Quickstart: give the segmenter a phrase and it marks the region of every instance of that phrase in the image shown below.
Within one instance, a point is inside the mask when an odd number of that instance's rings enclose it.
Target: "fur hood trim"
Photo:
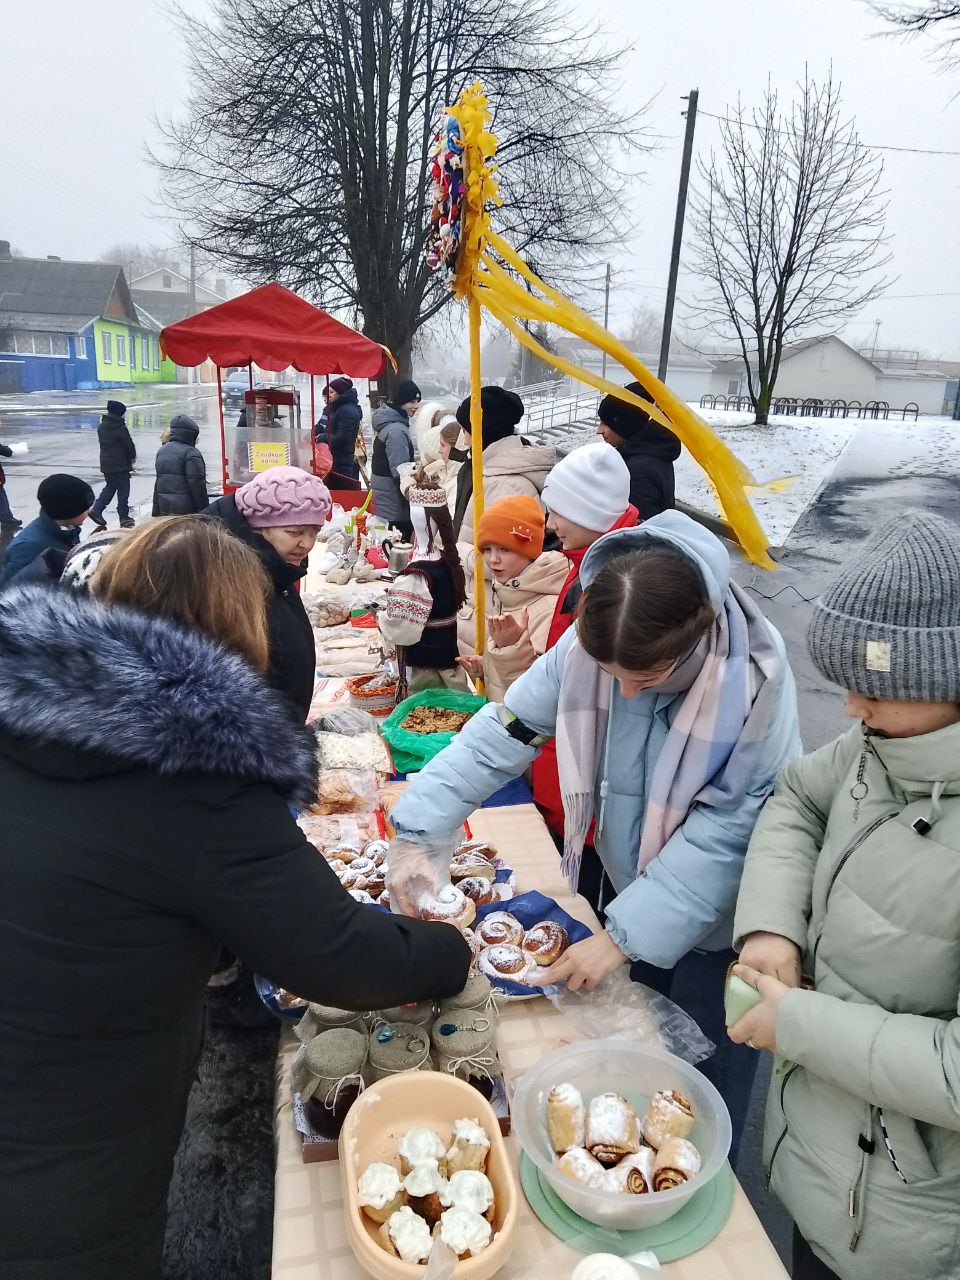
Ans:
[[[314,735],[297,721],[284,702],[242,657],[211,640],[166,619],[144,615],[120,606],[102,606],[88,597],[60,589],[33,585],[9,588],[0,594],[0,730],[42,744],[103,755],[163,775],[198,774],[232,777],[244,782],[271,784],[290,801],[304,807],[315,800],[317,771]]]

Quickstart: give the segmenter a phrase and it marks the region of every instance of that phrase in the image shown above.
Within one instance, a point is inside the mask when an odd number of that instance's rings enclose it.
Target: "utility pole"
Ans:
[[[611,266],[607,262],[605,274],[605,291],[604,314],[603,326],[605,330],[608,329],[609,321],[609,307],[611,283]],[[607,359],[607,353],[604,349],[602,361],[602,377],[606,379]]]
[[[190,247],[189,291],[190,314],[194,315],[197,309],[196,302],[196,282],[195,249],[191,242]],[[188,375],[189,381],[191,385],[197,380],[197,373],[196,369],[191,368]]]
[[[880,327],[883,321],[878,319],[875,323],[875,332],[871,357],[872,361],[876,359]]]
[[[672,328],[684,224],[698,102],[698,89],[692,89],[685,99],[689,103],[686,113],[686,126],[682,156],[676,216],[664,313],[662,340],[658,372],[658,377],[661,382],[665,381],[668,365]]]

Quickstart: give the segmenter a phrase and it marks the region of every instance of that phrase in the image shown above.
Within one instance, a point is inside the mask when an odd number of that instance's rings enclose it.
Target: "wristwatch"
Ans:
[[[539,748],[549,741],[552,735],[539,733],[527,725],[516,716],[504,705],[500,703],[496,710],[497,718],[509,736],[529,747]]]

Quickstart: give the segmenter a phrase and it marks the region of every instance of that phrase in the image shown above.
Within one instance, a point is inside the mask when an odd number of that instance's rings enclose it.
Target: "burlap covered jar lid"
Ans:
[[[493,1007],[493,989],[487,977],[482,974],[476,974],[469,977],[463,990],[457,995],[441,1001],[439,1008],[442,1014],[451,1009],[472,1009],[486,1012]]]
[[[437,1069],[448,1071],[464,1079],[476,1076],[491,1078],[500,1073],[496,1044],[497,1028],[496,1020],[492,1012],[460,1007],[454,1007],[444,1010],[434,1023],[431,1038]]]
[[[383,1024],[371,1032],[369,1038],[369,1067],[371,1078],[376,1080],[406,1071],[433,1070],[433,1063],[430,1052],[430,1029],[413,1023],[394,1022]]]
[[[295,1028],[295,1033],[302,1043],[306,1043],[327,1030],[339,1028],[351,1028],[363,1034],[366,1030],[365,1014],[354,1011],[311,1003]]]
[[[381,1010],[374,1014],[373,1022],[375,1026],[400,1022],[430,1028],[435,1018],[435,1008],[433,1002],[424,1001],[414,1004],[401,1005]]]
[[[367,1036],[351,1028],[335,1028],[324,1032],[307,1042],[295,1061],[292,1077],[294,1087],[305,1101],[316,1095],[319,1100],[327,1102],[349,1085],[364,1087],[364,1073],[368,1059],[368,1045]]]

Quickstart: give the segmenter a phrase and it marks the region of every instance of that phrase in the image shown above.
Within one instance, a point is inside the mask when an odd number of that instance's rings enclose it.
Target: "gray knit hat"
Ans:
[[[960,702],[960,529],[938,516],[910,511],[887,522],[815,605],[807,636],[811,656],[827,680],[867,697],[905,701]]]

